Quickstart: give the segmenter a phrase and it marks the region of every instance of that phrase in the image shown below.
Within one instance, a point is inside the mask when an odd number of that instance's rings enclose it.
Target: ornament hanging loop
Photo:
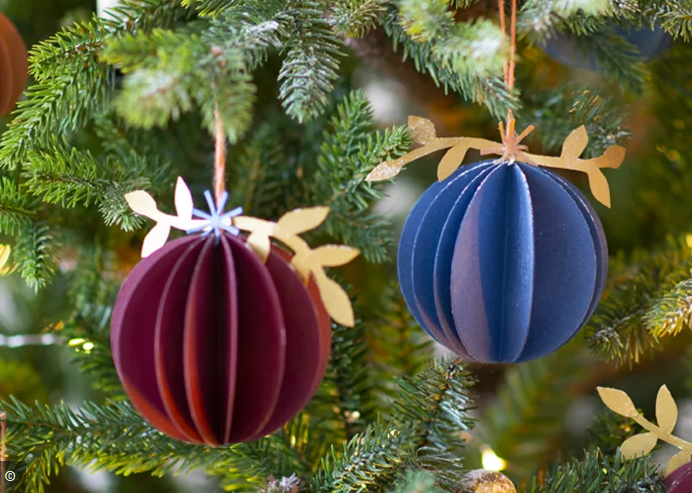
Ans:
[[[223,128],[223,121],[217,104],[214,111],[215,125],[215,148],[214,169],[213,182],[214,194],[218,210],[222,210],[226,195],[225,186],[226,149],[224,129]]]

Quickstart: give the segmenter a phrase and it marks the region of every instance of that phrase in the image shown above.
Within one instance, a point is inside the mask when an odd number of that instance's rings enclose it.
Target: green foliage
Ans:
[[[312,486],[316,492],[354,492],[363,491],[363,487],[367,487],[367,491],[384,491],[383,485],[394,480],[399,473],[413,457],[414,449],[412,444],[413,432],[411,428],[397,424],[385,424],[378,422],[369,427],[363,434],[356,436],[344,445],[343,451],[339,456],[335,453],[326,458],[318,475],[313,478]]]
[[[380,19],[386,11],[386,6],[389,0],[338,0],[331,2],[330,11],[330,23],[335,32],[338,34],[350,37],[362,37],[379,25]]]
[[[46,400],[47,396],[47,391],[37,371],[31,364],[22,362],[0,360],[0,399],[7,400],[11,395],[25,402],[40,401]]]
[[[458,479],[463,469],[465,441],[461,434],[473,427],[474,421],[468,413],[472,408],[472,398],[471,389],[476,380],[465,368],[460,359],[442,360],[434,360],[430,367],[414,377],[403,377],[400,383],[399,398],[394,404],[397,420],[405,424],[410,422],[414,432],[411,441],[417,452],[417,464],[436,473],[439,485],[451,488],[458,486]]]
[[[642,427],[634,422],[630,419],[617,414],[607,409],[603,409],[597,414],[593,425],[589,428],[589,432],[593,439],[594,444],[604,455],[609,456],[615,455],[622,444],[627,439],[643,431]]]
[[[602,302],[587,326],[587,342],[594,353],[608,360],[631,365],[639,362],[643,355],[650,355],[658,346],[658,335],[663,336],[669,333],[666,329],[660,329],[660,316],[668,306],[667,293],[680,282],[688,278],[692,253],[688,236],[683,236],[676,239],[669,239],[666,245],[656,252],[640,251],[633,253],[630,260],[619,268],[613,276],[614,286],[607,296]],[[647,323],[655,327],[650,331]]]
[[[401,24],[401,17],[395,8],[390,7],[383,25],[396,50],[401,46],[404,60],[412,58],[417,70],[428,74],[437,85],[442,85],[446,90],[451,89],[470,101],[484,104],[494,118],[504,118],[509,108],[516,109],[518,105],[517,93],[509,92],[500,75],[502,71],[502,56],[506,51],[506,46],[498,29],[485,22],[478,24],[455,24],[454,31],[449,37],[443,40],[429,41],[416,41],[409,35]],[[475,32],[492,35],[489,40],[479,39],[471,41]],[[412,12],[419,1],[428,0],[411,0]],[[479,61],[478,57],[487,57]]]
[[[380,262],[387,258],[392,245],[388,222],[370,212],[371,204],[381,197],[380,186],[365,182],[365,177],[377,164],[404,155],[410,144],[410,135],[405,127],[395,127],[382,132],[370,132],[374,124],[372,110],[363,92],[355,91],[340,103],[330,121],[330,129],[321,145],[318,163],[317,186],[313,202],[330,206],[331,212],[325,226],[328,233],[340,241],[360,249],[365,257],[371,261]]]
[[[310,120],[322,113],[327,104],[328,97],[338,76],[339,60],[342,43],[337,40],[329,27],[328,22],[324,19],[318,2],[303,0],[291,1],[291,8],[286,13],[282,23],[285,57],[278,79],[281,84],[279,96],[288,115],[300,122]]]
[[[547,477],[540,482],[536,479],[526,488],[525,493],[620,493],[624,492],[639,493],[664,493],[666,489],[663,479],[655,466],[649,464],[646,457],[630,460],[624,460],[619,453],[613,457],[609,457],[597,450],[593,452],[586,452],[584,460],[573,459],[567,464],[554,467]]]
[[[55,232],[45,220],[38,220],[28,224],[19,231],[13,251],[13,256],[18,270],[22,277],[31,288],[38,289],[44,287],[57,268],[57,257],[60,245],[60,241]]]
[[[573,90],[563,87],[548,91],[527,91],[524,96],[525,106],[518,117],[520,121],[535,125],[537,129],[528,138],[537,142],[546,151],[560,154],[563,141],[570,132],[582,125],[586,127],[589,137],[589,145],[584,154],[585,157],[594,157],[602,155],[607,148],[614,145],[627,146],[631,132],[624,125],[624,116],[622,110],[614,101],[591,90]]]
[[[19,189],[15,182],[6,177],[0,177],[0,233],[13,236],[16,235],[25,228],[29,227],[31,223],[31,219],[35,216],[35,212],[29,209],[27,198]]]
[[[480,429],[483,439],[500,457],[512,459],[506,471],[517,478],[525,479],[540,466],[564,431],[564,417],[576,397],[575,386],[588,378],[590,372],[597,372],[598,368],[583,352],[579,341],[574,341],[558,351],[542,358],[509,368],[505,373],[504,380],[497,390],[496,397],[489,405],[482,417]]]
[[[80,204],[86,206],[96,202],[106,225],[119,224],[124,230],[129,231],[141,226],[144,222],[142,218],[133,213],[123,197],[128,192],[148,187],[150,181],[142,176],[142,171],[129,166],[125,169],[122,164],[114,160],[107,160],[103,163],[99,162],[88,152],[83,152],[73,148],[69,151],[66,144],[54,140],[49,149],[30,152],[23,171],[27,191],[47,203],[58,204],[69,209]]]
[[[391,491],[394,493],[418,493],[422,492],[435,493],[442,491],[435,486],[435,476],[428,471],[422,470],[417,470],[413,471],[409,470],[406,475],[406,477],[397,482],[395,489]]]

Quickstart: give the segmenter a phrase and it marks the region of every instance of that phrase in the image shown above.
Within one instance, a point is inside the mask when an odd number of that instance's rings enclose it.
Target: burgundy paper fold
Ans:
[[[290,264],[290,254],[273,245],[266,266],[241,238],[225,233],[219,241],[214,238],[186,237],[173,241],[138,264],[123,285],[117,299],[111,323],[111,342],[117,371],[134,405],[155,428],[179,440],[216,445],[257,439],[281,427],[304,407],[317,389],[325,373],[331,345],[330,319],[321,301],[317,287],[311,279],[306,285]]]

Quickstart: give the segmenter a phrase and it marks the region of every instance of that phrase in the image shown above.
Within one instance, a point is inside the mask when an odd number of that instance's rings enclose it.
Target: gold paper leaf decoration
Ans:
[[[668,462],[665,474],[668,475],[680,467],[686,464],[692,460],[692,456],[687,452],[681,451],[673,456]]]
[[[312,275],[316,282],[325,308],[333,320],[345,326],[352,327],[354,323],[354,315],[349,297],[340,285],[328,278],[324,272],[324,267],[332,267],[344,265],[354,259],[360,253],[357,249],[340,245],[328,245],[312,250],[305,240],[298,235],[316,228],[323,223],[331,210],[327,207],[319,206],[291,211],[282,216],[277,223],[247,216],[227,217],[221,218],[222,225],[228,228],[232,227],[250,233],[246,242],[264,262],[267,258],[271,248],[271,237],[293,250],[292,266],[306,283]],[[141,256],[147,257],[164,245],[168,238],[171,228],[187,231],[209,227],[209,220],[192,218],[193,202],[189,189],[183,180],[179,178],[176,185],[175,195],[176,217],[159,211],[154,199],[146,191],[137,191],[129,193],[125,197],[131,208],[137,213],[153,220],[157,223],[144,239]]]
[[[315,278],[326,310],[335,322],[347,327],[353,327],[355,324],[354,314],[350,300],[344,289],[337,283],[325,275],[324,272],[315,273]]]
[[[298,209],[284,214],[277,222],[277,226],[293,234],[300,234],[315,229],[325,221],[330,211],[329,207],[311,207],[313,208]]]
[[[666,433],[672,433],[678,420],[678,408],[671,394],[666,385],[663,385],[659,390],[656,402],[656,416],[658,426]]]
[[[351,247],[340,245],[325,245],[315,249],[312,254],[313,259],[321,265],[325,267],[333,267],[345,265],[355,259],[359,255],[359,251],[356,249]]]
[[[627,417],[633,418],[639,415],[633,403],[627,394],[620,390],[609,388],[598,387],[598,392],[602,400],[607,407],[618,414]]]
[[[656,413],[658,424],[650,422],[636,410],[631,400],[625,392],[615,389],[597,387],[598,392],[605,405],[618,414],[631,418],[648,432],[628,438],[621,446],[623,457],[629,459],[641,455],[648,454],[654,447],[659,439],[677,448],[681,451],[669,460],[665,474],[669,474],[692,459],[692,444],[672,434],[678,418],[678,408],[667,387],[663,385],[659,390],[656,403]]]
[[[527,147],[519,143],[534,127],[529,127],[518,137],[514,132],[515,120],[508,121],[508,132],[504,132],[504,125],[500,124],[502,144],[486,139],[462,137],[440,138],[436,136],[434,125],[428,120],[416,117],[409,117],[409,128],[416,143],[422,146],[399,158],[387,161],[378,165],[366,176],[366,181],[379,181],[393,178],[409,163],[439,150],[450,149],[439,164],[437,174],[439,182],[447,179],[461,164],[469,148],[479,150],[482,155],[491,154],[503,156],[496,162],[522,162],[530,165],[579,171],[587,174],[590,188],[595,198],[610,208],[610,192],[607,180],[600,169],[605,168],[618,168],[624,160],[625,149],[618,146],[610,146],[602,156],[591,159],[580,158],[588,143],[588,134],[585,127],[581,126],[571,132],[565,140],[559,157],[534,154],[528,152]]]
[[[653,449],[657,443],[657,439],[655,435],[651,433],[645,433],[633,436],[628,439],[620,446],[623,458],[627,459],[631,459],[649,454]]]

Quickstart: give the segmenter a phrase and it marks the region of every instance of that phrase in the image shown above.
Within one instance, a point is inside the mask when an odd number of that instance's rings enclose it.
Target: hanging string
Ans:
[[[513,90],[515,85],[516,49],[517,2],[517,0],[511,0],[511,16],[509,30],[507,34],[507,26],[504,0],[498,0],[499,4],[499,13],[501,30],[505,36],[509,35],[510,41],[510,52],[508,57],[503,64],[504,81],[509,91]],[[520,151],[524,151],[528,150],[527,146],[519,144],[527,135],[534,130],[534,126],[528,126],[518,137],[515,131],[515,122],[513,112],[511,108],[508,109],[506,128],[502,122],[499,123],[503,147],[503,153],[502,160],[510,162],[514,162],[516,153]]]
[[[225,173],[226,159],[225,136],[223,128],[223,122],[217,105],[214,112],[215,120],[215,149],[214,170],[213,183],[215,200],[218,208],[222,210],[223,206],[225,193]]]

